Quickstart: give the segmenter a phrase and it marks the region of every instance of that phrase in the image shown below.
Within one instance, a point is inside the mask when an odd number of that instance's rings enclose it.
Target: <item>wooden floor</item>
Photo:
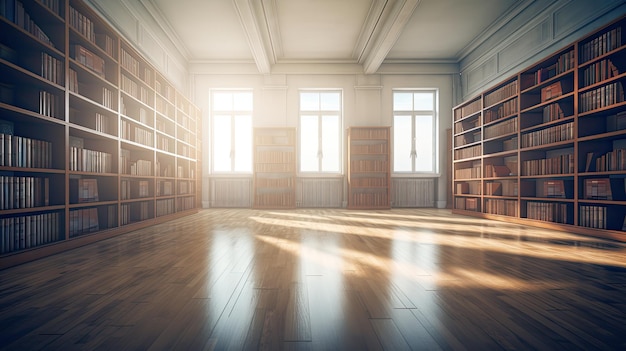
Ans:
[[[626,245],[540,229],[453,215],[448,210],[414,209],[383,211],[319,210],[265,211],[242,209],[209,209],[189,217],[144,229],[43,259],[0,271],[0,348],[10,350],[231,350],[369,350],[626,350]]]

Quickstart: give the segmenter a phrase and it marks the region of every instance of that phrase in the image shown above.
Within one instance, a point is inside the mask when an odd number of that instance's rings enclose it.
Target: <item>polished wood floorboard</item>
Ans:
[[[194,215],[133,232],[87,246],[0,271],[0,348],[8,350],[473,350],[626,350],[626,244],[494,221],[454,215],[443,209],[397,209],[386,211],[360,211],[337,209],[317,209],[282,211],[239,209],[208,209]]]

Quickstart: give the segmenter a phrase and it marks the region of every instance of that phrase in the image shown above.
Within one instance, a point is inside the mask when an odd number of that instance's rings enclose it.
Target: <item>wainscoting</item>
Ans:
[[[330,178],[299,178],[297,181],[296,203],[297,207],[306,208],[338,208],[343,207],[344,181],[344,177],[334,177]]]
[[[429,178],[392,178],[391,198],[392,202],[392,207],[399,208],[435,207],[435,201],[436,183],[435,179]]]

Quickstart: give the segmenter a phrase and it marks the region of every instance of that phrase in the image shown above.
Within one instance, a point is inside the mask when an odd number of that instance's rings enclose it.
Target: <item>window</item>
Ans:
[[[253,96],[251,91],[217,90],[212,92],[211,100],[213,141],[212,147],[213,153],[212,166],[214,172],[237,172],[248,173],[252,172],[252,116]]]
[[[341,138],[342,134],[342,123],[341,114],[342,98],[341,91],[335,90],[325,90],[321,91],[300,91],[300,172],[322,172],[337,173],[341,172],[342,156]]]
[[[437,172],[436,152],[437,148],[437,90],[395,90],[393,94],[393,172],[398,173],[432,173]]]

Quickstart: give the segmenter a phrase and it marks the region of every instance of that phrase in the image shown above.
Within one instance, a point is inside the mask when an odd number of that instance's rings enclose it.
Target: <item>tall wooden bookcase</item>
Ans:
[[[278,128],[266,127],[266,128],[254,128],[254,208],[295,208],[296,170],[296,128]]]
[[[626,102],[624,91],[626,80],[626,17],[622,18],[565,47],[472,99],[453,109],[453,172],[454,212],[565,230],[588,235],[626,241]]]
[[[0,154],[0,269],[197,211],[198,205],[200,142],[200,111],[120,35],[80,0],[52,0],[30,1],[5,0],[0,3]]]
[[[390,209],[390,127],[349,127],[348,132],[348,208],[355,209]]]

